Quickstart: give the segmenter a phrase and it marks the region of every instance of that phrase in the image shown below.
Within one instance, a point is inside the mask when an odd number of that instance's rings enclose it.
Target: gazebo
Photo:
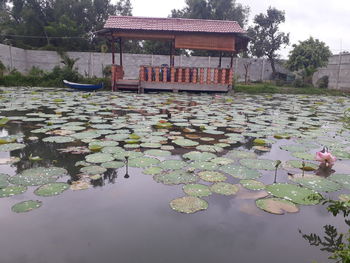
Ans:
[[[249,39],[245,31],[234,21],[192,19],[172,18],[155,18],[124,16],[110,16],[106,22],[103,29],[97,32],[99,36],[103,36],[111,42],[112,50],[112,90],[125,89],[136,89],[140,92],[149,89],[181,91],[181,90],[194,91],[228,91],[232,88],[234,71],[233,66],[233,57],[239,52],[246,50]],[[169,65],[160,65],[156,66],[140,65],[138,80],[128,80],[124,79],[123,63],[123,40],[158,40],[170,42],[169,59]],[[174,65],[174,61],[175,49],[206,50],[213,50],[223,52],[229,52],[231,55],[231,60],[230,67],[225,68],[221,67],[221,54],[218,68],[202,67],[183,67]],[[120,57],[119,65],[116,64],[115,57],[115,44],[119,43]]]

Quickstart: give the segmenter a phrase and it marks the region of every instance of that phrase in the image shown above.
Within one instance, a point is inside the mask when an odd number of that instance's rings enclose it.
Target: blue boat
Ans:
[[[100,89],[104,88],[103,83],[97,84],[82,84],[78,83],[70,82],[66,80],[63,80],[63,82],[66,86],[71,88],[80,90],[85,91],[94,91]]]

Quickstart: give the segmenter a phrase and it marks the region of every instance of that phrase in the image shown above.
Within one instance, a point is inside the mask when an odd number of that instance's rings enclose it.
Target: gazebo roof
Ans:
[[[172,18],[156,18],[144,17],[122,16],[109,16],[109,17],[104,26],[104,29],[135,30],[149,31],[182,32],[193,32],[210,33],[214,33],[237,34],[237,33],[244,34],[247,32],[240,27],[240,25],[235,21],[213,20],[194,19]]]

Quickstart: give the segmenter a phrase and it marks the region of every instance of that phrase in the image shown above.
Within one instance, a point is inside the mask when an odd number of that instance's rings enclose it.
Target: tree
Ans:
[[[289,45],[289,33],[287,34],[279,31],[280,24],[285,22],[285,15],[284,11],[277,10],[276,8],[269,7],[266,15],[262,13],[255,16],[254,21],[254,26],[249,28],[248,33],[252,40],[250,46],[250,51],[254,56],[259,57],[267,57],[271,65],[273,77],[277,76],[276,75],[275,63],[278,56],[277,52],[281,47]]]
[[[294,44],[289,56],[289,59],[287,63],[288,68],[293,71],[298,71],[302,73],[304,80],[311,81],[311,78],[314,72],[319,68],[327,65],[329,58],[332,54],[329,48],[325,43],[311,37],[304,41],[299,41],[299,44]]]
[[[35,48],[85,51],[92,50],[99,51],[104,40],[96,38],[92,33],[102,28],[109,15],[131,15],[132,9],[130,0],[121,0],[115,4],[111,4],[111,0],[0,0],[0,23],[1,33],[7,35],[7,38],[14,46],[26,48]],[[15,34],[16,37],[10,36]]]

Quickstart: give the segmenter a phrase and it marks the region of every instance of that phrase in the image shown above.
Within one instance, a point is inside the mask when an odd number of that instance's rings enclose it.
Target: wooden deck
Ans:
[[[207,68],[173,67],[161,67],[141,66],[139,73],[139,80],[129,80],[119,79],[123,74],[117,71],[111,71],[116,72],[112,80],[113,91],[118,90],[134,90],[141,93],[147,90],[164,90],[176,92],[181,91],[198,91],[227,92],[232,89],[233,81],[233,68]]]

